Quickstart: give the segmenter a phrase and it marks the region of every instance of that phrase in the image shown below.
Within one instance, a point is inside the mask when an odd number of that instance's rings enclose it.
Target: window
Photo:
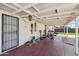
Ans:
[[[46,34],[47,30],[46,28],[47,26],[45,24],[45,31],[44,29],[45,33],[45,37],[47,33]]]
[[[31,24],[31,34],[33,34],[33,24]]]
[[[35,25],[35,33],[37,31],[36,26],[36,22]]]

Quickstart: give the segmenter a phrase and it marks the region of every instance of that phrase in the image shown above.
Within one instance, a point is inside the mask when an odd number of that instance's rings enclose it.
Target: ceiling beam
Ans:
[[[58,16],[47,18],[45,19],[58,19],[56,18],[62,19],[67,18],[72,16],[73,15],[68,15],[62,16],[63,15],[59,16]]]
[[[39,12],[35,12],[34,14],[42,13],[53,10],[57,8],[58,9],[57,5],[56,7],[50,8],[48,8]],[[59,6],[61,6],[60,4]]]
[[[70,12],[65,12],[56,14],[52,14],[40,17],[42,19],[53,19],[60,18],[64,18],[73,16],[72,12],[73,13],[76,11],[68,11]]]
[[[52,8],[48,8],[39,12],[39,13],[43,13],[48,11],[52,11],[53,10],[54,12],[55,9],[59,9],[57,10],[61,9],[65,8],[65,7],[69,8],[73,6],[65,5],[59,4],[61,5],[58,5]],[[35,14],[38,14],[38,12],[35,12]],[[67,6],[68,6],[69,7],[67,7]],[[74,7],[73,8],[74,10]]]
[[[33,14],[31,12],[27,10],[22,10],[25,12],[31,15]]]
[[[39,9],[35,6],[33,6],[34,9],[38,12],[39,12]]]
[[[64,25],[64,23],[57,23],[59,22],[55,23],[49,23],[53,21],[45,22],[41,21],[41,23],[52,26],[53,24],[53,26],[57,25],[61,26],[59,25]]]
[[[63,15],[68,15],[77,11],[71,10],[71,11],[63,12],[56,14],[51,14],[43,16],[40,17],[52,17],[50,16],[54,17],[57,16],[55,17]]]
[[[60,9],[59,10],[64,8],[68,6],[68,8],[71,8],[71,11],[68,12],[70,13],[72,11],[75,11],[74,8],[76,5],[69,5],[71,6],[67,5],[63,5],[61,4],[52,8],[48,8],[44,10],[38,12],[32,13],[38,15],[42,13],[44,13],[50,11],[52,12],[53,11],[56,9]],[[48,15],[44,15],[46,16],[42,16],[45,17],[50,16]],[[41,18],[40,15],[39,17]],[[61,13],[63,13],[62,11]],[[72,6],[73,6],[73,7],[72,8]],[[53,14],[52,13],[52,15],[53,15]]]
[[[61,26],[61,25],[64,25],[64,21],[63,20],[52,20],[52,21],[39,20],[39,19],[36,19],[35,21],[38,21],[39,22],[47,25],[50,25],[50,26],[55,26],[55,25]],[[54,21],[54,23],[49,23]],[[61,23],[58,23],[58,22],[61,22]],[[62,22],[61,21],[62,21]]]
[[[15,10],[16,10],[18,9],[6,3],[3,3],[3,5],[5,5]]]
[[[24,11],[28,13],[28,11],[25,11],[26,9],[32,7],[33,5],[37,5],[33,3],[28,5],[24,7],[22,7],[16,3],[13,3],[13,5],[15,5],[20,8],[20,9],[12,13],[13,14],[15,14],[23,10]],[[30,10],[29,13],[31,13]]]

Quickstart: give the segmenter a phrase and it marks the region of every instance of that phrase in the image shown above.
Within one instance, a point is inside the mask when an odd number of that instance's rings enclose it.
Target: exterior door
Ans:
[[[7,50],[11,49],[19,45],[19,18],[7,15],[3,14],[2,15],[2,52],[6,51]]]

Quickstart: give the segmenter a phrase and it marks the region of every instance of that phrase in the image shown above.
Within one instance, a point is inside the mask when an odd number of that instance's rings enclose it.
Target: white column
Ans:
[[[65,34],[65,25],[64,27],[64,36]]]
[[[66,27],[66,33],[68,37],[68,27]]]
[[[2,52],[2,15],[0,11],[0,55]]]
[[[77,55],[78,53],[78,25],[76,23],[76,19],[75,22],[75,38],[76,42],[75,40],[76,46],[75,50],[76,49],[75,53],[76,52]]]

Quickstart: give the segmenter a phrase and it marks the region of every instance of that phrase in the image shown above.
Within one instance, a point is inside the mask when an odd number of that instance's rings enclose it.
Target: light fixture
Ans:
[[[30,15],[28,17],[30,22],[31,20],[32,22],[32,15]]]
[[[55,9],[55,13],[58,13],[58,11],[59,10]]]

